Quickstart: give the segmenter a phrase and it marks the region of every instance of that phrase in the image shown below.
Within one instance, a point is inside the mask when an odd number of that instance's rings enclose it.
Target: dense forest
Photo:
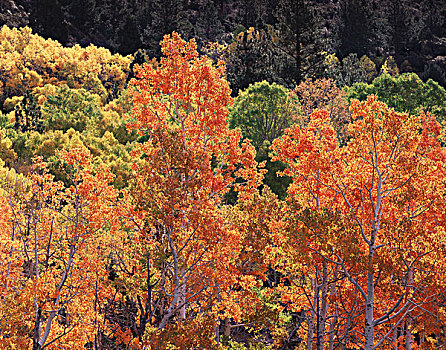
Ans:
[[[94,44],[124,55],[133,54],[139,49],[143,49],[149,57],[160,57],[161,53],[159,43],[164,35],[176,31],[186,40],[195,38],[201,51],[207,43],[217,42],[225,46],[233,44],[234,55],[227,63],[229,80],[234,94],[257,81],[266,80],[290,86],[306,77],[324,77],[323,61],[326,55],[335,54],[344,76],[348,75],[347,81],[360,82],[360,78],[349,73],[364,55],[372,59],[377,66],[381,66],[385,59],[392,55],[401,72],[416,72],[424,81],[431,78],[446,87],[446,7],[443,0],[239,0],[36,0],[1,0],[0,5],[0,26],[19,27],[28,26],[44,38],[53,38],[65,46]],[[238,34],[252,27],[260,33],[254,39],[238,38]]]
[[[24,1],[0,0],[0,129],[0,349],[180,349],[233,350],[438,349],[446,345],[446,22],[444,1],[338,0],[115,0],[56,0]]]

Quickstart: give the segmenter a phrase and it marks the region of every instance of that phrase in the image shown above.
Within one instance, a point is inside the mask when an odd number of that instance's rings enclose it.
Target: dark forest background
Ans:
[[[95,44],[123,54],[133,54],[139,49],[144,49],[144,57],[160,57],[159,42],[165,34],[177,31],[186,39],[195,38],[201,48],[207,42],[218,42],[223,45],[229,45],[239,38],[237,54],[233,55],[227,73],[235,94],[255,81],[266,80],[291,87],[308,77],[320,77],[325,75],[323,55],[334,54],[344,64],[355,64],[355,61],[366,54],[379,68],[388,56],[393,56],[400,73],[415,72],[424,80],[431,78],[446,87],[446,2],[441,0],[238,0],[39,0],[0,0],[0,24],[16,27],[27,25],[44,37],[58,40],[65,46]],[[252,40],[237,35],[251,27],[255,28],[256,38]]]

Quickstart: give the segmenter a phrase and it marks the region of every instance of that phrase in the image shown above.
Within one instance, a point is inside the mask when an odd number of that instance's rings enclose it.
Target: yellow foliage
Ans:
[[[389,56],[385,61],[381,68],[381,73],[384,74],[388,74],[392,76],[399,75],[399,70],[397,65],[393,57],[394,56]]]
[[[376,66],[374,62],[367,56],[363,55],[360,60],[361,65],[365,73],[365,76],[366,80],[370,82],[376,77],[377,73]]]
[[[339,60],[334,53],[332,54],[326,54],[324,60],[327,67],[334,68],[340,68],[340,62]]]
[[[109,50],[91,45],[86,48],[82,48],[78,45],[68,48],[53,40],[44,38],[32,33],[31,29],[27,27],[18,29],[4,26],[0,29],[0,94],[7,98],[16,95],[22,95],[26,89],[31,89],[48,83],[58,85],[69,82],[70,87],[78,88],[83,87],[98,95],[103,95],[116,83],[119,89],[124,88],[132,56],[122,56],[118,54],[112,54]]]
[[[13,111],[17,103],[21,102],[23,100],[23,96],[12,96],[14,97],[7,98],[4,103],[3,105],[3,109],[7,112]]]
[[[10,164],[17,158],[17,155],[12,147],[12,142],[6,135],[6,134],[5,130],[1,129],[0,130],[0,159]]]

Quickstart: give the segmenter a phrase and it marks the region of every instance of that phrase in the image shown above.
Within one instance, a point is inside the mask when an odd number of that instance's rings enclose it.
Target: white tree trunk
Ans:
[[[312,278],[312,286],[314,291],[312,309],[311,307],[310,315],[308,323],[308,327],[307,346],[307,350],[312,350],[313,344],[313,340],[315,329],[315,318],[316,314],[315,309],[317,301],[318,288],[317,277],[313,280]]]

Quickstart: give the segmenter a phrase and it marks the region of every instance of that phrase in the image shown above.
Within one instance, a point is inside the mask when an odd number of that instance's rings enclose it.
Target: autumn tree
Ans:
[[[387,344],[395,346],[404,328],[406,349],[413,343],[412,333],[423,326],[417,323],[438,316],[437,295],[444,293],[444,222],[442,213],[444,209],[444,169],[445,153],[440,144],[440,126],[431,114],[411,115],[396,112],[370,96],[366,102],[352,101],[353,122],[348,129],[350,140],[345,146],[340,147],[326,110],[313,112],[307,127],[293,125],[282,138],[273,143],[278,158],[289,166],[284,173],[294,178],[288,192],[289,218],[296,213],[307,213],[301,219],[297,218],[294,229],[288,232],[289,238],[296,237],[297,251],[305,249],[333,268],[344,279],[331,299],[331,307],[335,306],[344,323],[338,330],[338,338],[346,346],[358,346],[365,349],[376,349]],[[316,221],[308,221],[310,216],[316,216]],[[434,326],[430,332],[439,332]],[[307,231],[309,236],[298,234]]]
[[[255,192],[252,197],[239,200],[236,205],[227,206],[227,214],[234,229],[239,232],[242,240],[242,248],[236,258],[238,267],[245,280],[250,282],[253,287],[249,289],[241,288],[236,292],[239,296],[236,307],[240,309],[240,318],[225,319],[223,330],[225,335],[234,339],[248,338],[250,343],[272,344],[272,349],[287,349],[301,344],[305,316],[302,303],[296,303],[292,306],[290,301],[296,299],[288,298],[292,293],[289,286],[290,276],[283,274],[284,270],[280,258],[286,248],[281,234],[277,229],[282,221],[284,213],[284,201],[279,200],[278,196],[273,193],[269,187],[264,186],[262,191]],[[289,267],[293,262],[288,255],[285,265]],[[290,249],[296,253],[295,246],[289,245]]]
[[[112,293],[105,284],[107,276],[104,261],[111,238],[115,232],[117,216],[113,214],[117,191],[109,184],[113,178],[105,166],[93,169],[87,149],[76,148],[67,152],[61,151],[60,158],[71,181],[70,185],[66,187],[60,182],[55,182],[42,161],[37,158],[34,171],[25,177],[10,172],[6,177],[2,177],[1,191],[2,219],[1,295],[0,318],[2,326],[0,330],[0,342],[3,348],[53,349],[62,347],[82,350],[88,344],[97,342],[96,336],[100,330],[103,319],[99,312],[107,294]]]
[[[293,109],[292,119],[296,122],[304,125],[308,124],[311,114],[315,111],[325,109],[329,114],[331,122],[335,129],[340,140],[345,141],[347,137],[346,129],[351,120],[351,114],[349,110],[349,104],[347,99],[347,95],[344,91],[337,87],[334,80],[325,78],[316,80],[308,79],[302,82],[291,92]]]
[[[83,88],[98,95],[106,97],[115,84],[121,90],[124,86],[132,57],[124,57],[118,54],[112,55],[110,51],[104,48],[99,48],[92,45],[86,48],[81,48],[78,44],[68,48],[51,39],[46,40],[38,35],[32,33],[31,29],[27,27],[19,29],[3,26],[0,30],[0,50],[3,54],[0,59],[0,100],[2,104],[6,98],[14,96],[23,95],[25,91],[48,84],[60,85],[67,84],[72,88]]]
[[[237,281],[237,273],[230,256],[238,250],[239,239],[237,233],[228,229],[220,212],[223,196],[233,186],[245,196],[250,188],[258,186],[261,179],[256,169],[253,146],[246,142],[241,143],[241,134],[238,129],[230,130],[226,119],[228,105],[232,103],[229,86],[224,78],[224,65],[213,66],[209,59],[198,55],[195,41],[185,42],[177,33],[165,37],[160,46],[164,55],[156,66],[145,64],[137,70],[137,79],[130,82],[129,93],[132,97],[134,106],[131,127],[137,130],[143,138],[134,156],[143,158],[134,164],[137,172],[130,194],[134,203],[126,206],[127,228],[135,238],[130,244],[134,251],[126,258],[123,252],[117,251],[116,271],[121,278],[132,281],[132,289],[126,289],[126,298],[136,304],[138,319],[133,327],[121,330],[141,345],[174,344],[183,348],[215,346],[215,328],[221,313],[231,315],[230,289]],[[183,334],[180,339],[168,334],[175,329]],[[226,300],[226,308],[216,306]],[[140,276],[135,282],[133,274]],[[203,337],[192,335],[199,332]],[[243,180],[235,184],[237,178]]]

